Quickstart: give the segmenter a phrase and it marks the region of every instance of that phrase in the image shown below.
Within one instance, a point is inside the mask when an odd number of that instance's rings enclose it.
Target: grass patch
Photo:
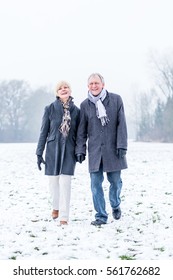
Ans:
[[[165,248],[163,247],[157,247],[159,248],[154,248],[154,250],[159,250],[157,251],[164,252],[165,250]]]
[[[136,259],[130,256],[124,255],[118,257],[122,260],[134,260]]]
[[[12,260],[16,260],[16,256],[13,256],[8,259]]]

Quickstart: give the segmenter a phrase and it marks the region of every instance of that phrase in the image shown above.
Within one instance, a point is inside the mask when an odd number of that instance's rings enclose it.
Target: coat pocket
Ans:
[[[47,142],[47,143],[51,141],[54,141],[55,139],[55,135],[52,135],[48,137]]]

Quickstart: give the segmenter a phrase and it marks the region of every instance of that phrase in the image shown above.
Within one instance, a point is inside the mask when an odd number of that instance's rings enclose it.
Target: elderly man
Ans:
[[[86,152],[86,143],[88,139],[89,169],[91,181],[91,186],[94,208],[96,212],[95,216],[95,220],[90,223],[95,226],[100,226],[107,223],[108,217],[105,201],[103,188],[102,184],[104,179],[103,173],[106,172],[108,180],[110,184],[109,191],[109,197],[113,218],[116,220],[120,219],[121,215],[121,210],[120,206],[121,200],[120,196],[122,187],[121,170],[127,168],[126,156],[127,146],[127,129],[123,102],[121,97],[117,94],[108,92],[104,87],[104,78],[98,73],[92,73],[88,79],[88,98],[81,103],[80,110],[80,121],[78,129],[76,149],[75,150],[77,161],[81,163],[85,160]]]

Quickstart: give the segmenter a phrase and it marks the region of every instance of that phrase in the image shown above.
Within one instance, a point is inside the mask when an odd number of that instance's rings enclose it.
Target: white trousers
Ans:
[[[62,175],[64,174],[57,176],[48,176],[49,180],[49,187],[52,201],[52,205],[54,210],[59,210],[59,217],[60,221],[68,221],[69,219],[70,204],[71,192],[71,176],[69,175]]]

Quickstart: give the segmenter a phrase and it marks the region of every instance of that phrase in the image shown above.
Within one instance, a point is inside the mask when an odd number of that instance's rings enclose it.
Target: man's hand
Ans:
[[[85,155],[83,154],[76,154],[76,161],[80,163],[82,163],[85,159]]]
[[[127,150],[125,149],[119,148],[117,151],[117,155],[119,159],[124,158],[127,152]]]

